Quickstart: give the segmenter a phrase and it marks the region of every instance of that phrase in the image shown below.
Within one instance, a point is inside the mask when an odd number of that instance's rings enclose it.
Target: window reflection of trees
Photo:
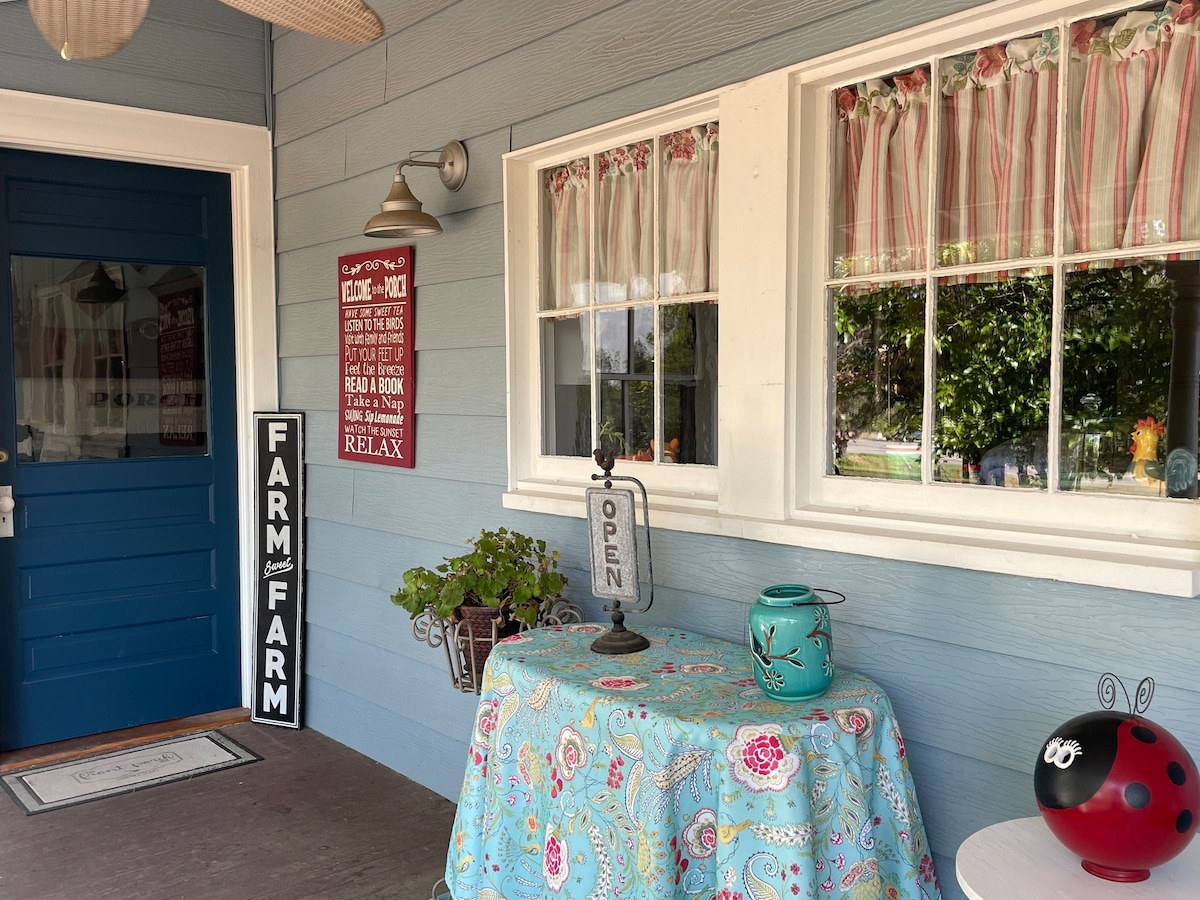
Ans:
[[[935,480],[1044,488],[1048,465],[1053,287],[1052,276],[1038,274],[939,286],[936,311],[933,448]],[[1061,391],[1060,490],[1138,490],[1132,479],[1131,433],[1141,419],[1166,419],[1171,371],[1175,293],[1165,263],[1149,261],[1124,265],[1094,264],[1066,274],[1064,281]],[[835,298],[835,422],[832,470],[839,474],[918,479],[922,430],[925,336],[925,286],[894,285]],[[864,441],[907,442],[910,459],[907,474],[894,459],[853,453]]]

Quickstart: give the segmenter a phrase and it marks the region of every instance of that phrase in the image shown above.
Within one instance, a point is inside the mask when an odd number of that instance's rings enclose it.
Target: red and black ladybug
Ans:
[[[1063,724],[1045,744],[1035,765],[1034,788],[1039,808],[1049,828],[1061,842],[1082,858],[1085,870],[1112,881],[1131,882],[1148,879],[1150,868],[1164,863],[1181,852],[1194,837],[1200,812],[1200,776],[1188,751],[1165,728],[1141,716],[1105,710],[1081,715]]]

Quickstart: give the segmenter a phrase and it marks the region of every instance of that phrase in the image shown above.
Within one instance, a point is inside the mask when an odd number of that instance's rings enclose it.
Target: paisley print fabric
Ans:
[[[651,641],[649,650],[624,656],[600,656],[589,651],[598,626],[580,625],[531,630],[498,645],[489,657],[445,874],[454,900],[719,898],[723,900],[788,900],[793,897],[910,900],[939,900],[939,890],[900,733],[889,700],[877,684],[861,675],[839,670],[829,690],[817,699],[789,703],[769,699],[754,683],[748,648],[675,629],[639,628]]]

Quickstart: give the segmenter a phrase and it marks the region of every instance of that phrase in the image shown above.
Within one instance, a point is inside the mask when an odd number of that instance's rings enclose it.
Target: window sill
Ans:
[[[715,497],[697,494],[651,494],[652,521],[656,529],[756,540],[775,544],[885,559],[1191,598],[1200,592],[1200,543],[985,523],[973,523],[934,518],[889,516],[827,507],[805,507],[782,522],[719,513]],[[586,517],[582,490],[590,485],[528,481],[503,494],[504,507],[577,518]]]

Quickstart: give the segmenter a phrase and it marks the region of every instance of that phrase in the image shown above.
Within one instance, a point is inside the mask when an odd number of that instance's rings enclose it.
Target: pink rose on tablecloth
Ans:
[[[707,858],[715,852],[717,841],[717,824],[715,811],[709,808],[703,808],[698,810],[694,818],[684,829],[683,837],[692,856],[696,858]]]
[[[592,680],[590,684],[594,687],[615,691],[632,691],[639,690],[648,686],[648,682],[638,680],[629,676],[604,676]]]
[[[874,726],[874,713],[867,707],[849,707],[842,709],[836,709],[832,711],[833,718],[843,732],[865,738],[869,737],[873,734]]]
[[[548,825],[546,832],[543,860],[543,874],[547,887],[555,893],[561,891],[569,875],[570,869],[565,848],[554,832],[553,826]]]
[[[482,701],[478,709],[473,737],[473,742],[481,749],[486,752],[490,741],[490,737],[496,730],[498,723],[498,713],[499,701],[495,699]]]
[[[575,776],[576,772],[587,764],[588,758],[587,745],[582,735],[574,728],[567,724],[560,732],[555,752],[559,773],[564,781],[569,781]]]
[[[722,674],[727,672],[727,667],[723,665],[714,663],[691,663],[680,665],[678,671],[685,674]]]
[[[725,752],[735,780],[754,792],[780,791],[786,788],[801,766],[798,758],[786,750],[781,739],[783,729],[777,724],[739,726]]]
[[[1174,25],[1182,25],[1187,24],[1195,20],[1200,13],[1200,4],[1195,0],[1182,0],[1177,8],[1174,20]]]

